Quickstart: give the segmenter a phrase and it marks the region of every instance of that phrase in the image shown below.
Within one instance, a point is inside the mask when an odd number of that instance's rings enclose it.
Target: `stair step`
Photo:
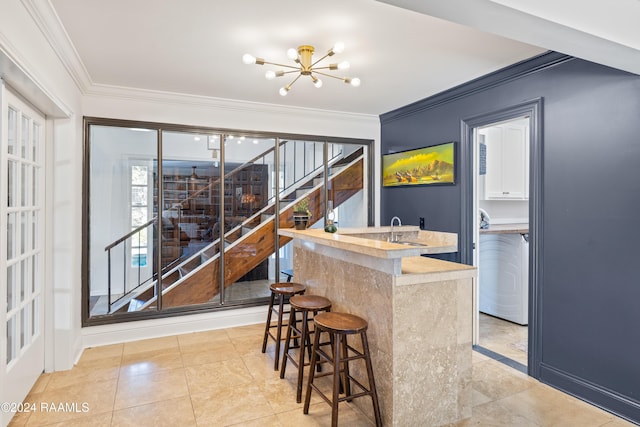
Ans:
[[[303,188],[298,188],[295,193],[296,195],[296,199],[305,195],[310,191],[312,187],[301,187]]]
[[[128,310],[126,311],[130,312],[137,311],[141,309],[145,302],[141,300],[137,299],[132,299],[129,303]]]

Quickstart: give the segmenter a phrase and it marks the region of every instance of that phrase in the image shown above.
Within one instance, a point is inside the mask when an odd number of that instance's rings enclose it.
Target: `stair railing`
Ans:
[[[104,248],[107,253],[107,292],[108,314],[111,313],[114,305],[130,296],[144,285],[157,281],[158,275],[157,271],[142,281],[140,262],[137,266],[138,271],[135,286],[128,288],[127,271],[127,241],[137,236],[139,243],[141,233],[146,229],[156,224],[158,220],[158,214],[145,223],[115,240]],[[303,161],[303,173],[297,180],[297,162],[293,162],[293,170],[288,171],[285,167],[283,173],[285,184],[287,180],[287,173],[293,173],[294,180],[280,191],[280,198],[283,199],[296,192],[298,188],[313,180],[324,167],[324,161],[318,165],[313,161],[311,170],[307,170],[307,161]],[[123,260],[123,293],[113,300],[112,275],[112,251],[122,244]],[[160,268],[163,279],[177,271],[180,264],[187,262],[221,241],[219,237],[204,248],[184,261],[180,257]],[[224,179],[227,180],[246,168],[258,163],[265,163],[265,157],[274,152],[275,146],[270,148],[225,174]],[[164,212],[178,210],[179,214],[182,206],[220,183],[220,177],[213,180],[206,186],[189,195],[185,199],[165,210]],[[275,201],[275,194],[266,200],[265,206],[240,224],[224,233],[223,239],[236,232],[242,227],[254,220],[257,216],[267,212]],[[293,145],[294,157],[296,159],[296,151],[299,147],[296,141],[282,140],[278,146],[286,151],[289,145]],[[332,165],[342,157],[342,149],[332,155],[328,162]]]
[[[194,275],[208,264],[216,261],[221,254],[217,254],[208,259],[182,277],[177,281],[162,291],[165,293],[170,291]],[[306,189],[305,193],[295,198],[284,206],[281,206],[279,214],[283,214],[293,205],[308,196],[308,194],[323,186],[322,182]],[[232,228],[225,233],[225,237],[236,232],[254,219],[260,214],[267,213],[275,204],[269,204],[237,226]],[[345,170],[363,158],[362,150],[359,150],[346,157],[333,160],[331,167],[337,160],[345,161]],[[242,236],[224,248],[225,252],[231,250],[236,246],[243,243],[245,239],[249,238],[250,234],[261,226],[256,226],[252,232]],[[188,264],[198,257],[212,246],[218,243],[218,239],[200,251],[182,262],[182,264]],[[155,297],[154,297],[137,308],[143,310],[148,307],[155,301]],[[335,179],[343,170],[331,175],[331,179]],[[290,193],[295,193],[298,188],[294,188]],[[312,181],[314,177],[310,177],[308,181]],[[270,214],[270,219],[275,215]],[[176,267],[173,271],[177,270],[180,267]],[[167,275],[171,274],[170,271]]]

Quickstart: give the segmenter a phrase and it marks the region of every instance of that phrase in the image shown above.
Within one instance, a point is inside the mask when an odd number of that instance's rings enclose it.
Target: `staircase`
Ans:
[[[185,260],[176,261],[162,276],[162,307],[166,308],[205,303],[209,302],[218,297],[221,290],[220,281],[220,248],[221,242],[219,238]],[[271,200],[264,208],[224,234],[224,288],[233,284],[268,258],[275,250],[275,200]],[[278,228],[290,228],[294,226],[293,207],[300,200],[308,198],[312,221],[317,222],[324,219],[324,181],[321,169],[309,174],[281,195]],[[331,173],[329,179],[330,184],[329,199],[333,200],[335,208],[363,189],[364,156],[361,149],[348,156],[334,159],[330,162]],[[152,280],[139,286],[134,290],[112,304],[110,313],[150,309],[156,305],[156,281]],[[290,239],[280,235],[279,246],[283,247]]]

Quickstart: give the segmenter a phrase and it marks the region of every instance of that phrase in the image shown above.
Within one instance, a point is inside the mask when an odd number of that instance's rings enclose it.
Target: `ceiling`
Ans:
[[[230,1],[190,0],[119,0],[99,1],[53,0],[43,2],[31,1],[33,8],[54,8],[45,12],[58,17],[46,24],[63,28],[48,28],[46,33],[84,93],[105,93],[126,88],[374,115],[385,113],[551,49],[571,54],[571,50],[557,47],[548,31],[561,25],[544,18],[545,37],[536,37],[531,28],[513,29],[513,25],[501,24],[509,15],[500,15],[496,23],[494,7],[500,7],[517,17],[536,15],[522,10],[528,2],[513,0],[499,1],[523,4],[508,7],[490,0],[388,0],[402,7],[375,0],[327,0],[320,2],[305,0],[252,0]],[[321,55],[337,41],[345,42],[345,52],[332,57],[330,62],[349,61],[352,67],[343,74],[362,79],[358,88],[325,77],[323,88],[315,88],[308,77],[300,79],[285,98],[278,94],[279,88],[290,81],[290,76],[267,81],[264,72],[277,67],[242,64],[242,54],[249,53],[270,61],[288,64],[286,49],[305,44],[313,45]],[[463,3],[490,6],[468,14]],[[610,0],[607,4],[626,1],[640,5],[639,0]],[[630,51],[638,53],[640,38]],[[638,30],[632,30],[627,39],[633,40]],[[622,27],[618,21],[610,26]]]

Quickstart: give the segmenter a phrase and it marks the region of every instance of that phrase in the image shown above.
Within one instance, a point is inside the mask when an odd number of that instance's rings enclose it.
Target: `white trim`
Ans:
[[[206,313],[137,321],[133,321],[107,325],[88,327],[82,328],[82,349],[86,348],[133,341],[216,329],[222,329],[265,322],[267,306],[253,307],[218,311],[210,313]]]
[[[379,116],[374,114],[367,114],[318,109],[257,102],[188,94],[100,84],[94,84],[89,88],[83,89],[83,95],[132,101],[183,105],[187,106],[245,113],[258,113],[281,116],[290,119],[292,115],[298,115],[302,113],[307,113],[316,120],[321,121],[328,119],[352,123],[359,122],[369,125],[373,123],[379,124]]]
[[[83,93],[92,86],[93,82],[80,57],[75,47],[71,42],[67,33],[50,1],[21,0],[25,8],[32,17],[34,22],[43,34],[77,86]]]
[[[42,83],[33,73],[26,71],[35,69],[20,53],[18,49],[13,46],[9,39],[0,31],[0,73],[5,81],[18,93],[19,93],[37,108],[42,111],[45,115],[57,118],[69,118],[73,116],[72,110],[42,84]]]

